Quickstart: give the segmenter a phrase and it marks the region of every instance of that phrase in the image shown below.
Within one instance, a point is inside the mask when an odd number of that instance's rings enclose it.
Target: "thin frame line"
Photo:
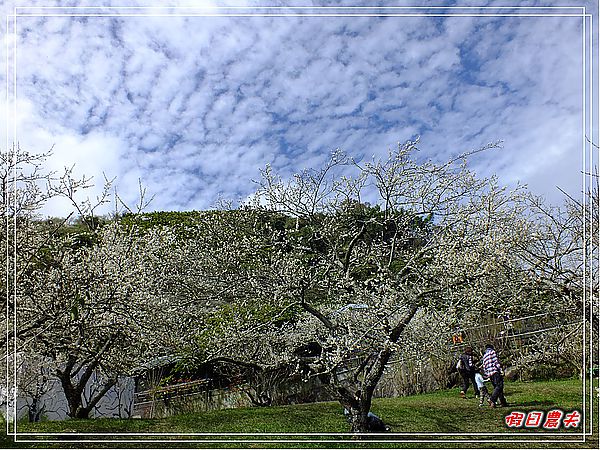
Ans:
[[[5,217],[6,241],[6,265],[4,273],[7,288],[6,297],[6,306],[5,310],[6,314],[6,365],[5,370],[6,394],[8,399],[9,391],[9,378],[10,380],[9,361],[10,336],[9,327],[9,308],[10,290],[8,289],[10,276],[9,261],[10,256],[9,235],[9,218],[7,213]],[[7,157],[10,157],[9,141],[10,127],[9,120],[10,114],[9,97],[9,70],[10,40],[6,39],[6,56],[5,60],[6,66],[6,124],[6,150],[8,153]],[[10,16],[6,16],[6,26],[7,38],[9,35]],[[3,201],[7,208],[9,197],[7,190],[4,194]],[[9,429],[9,421],[6,419],[6,432],[8,436]],[[6,414],[8,417],[8,402],[7,404]]]
[[[526,13],[522,14],[497,14],[487,13],[475,14],[471,13],[457,14],[426,14],[420,13],[408,14],[388,14],[384,13],[364,14],[325,13],[321,14],[317,13],[305,14],[300,13],[296,14],[273,13],[245,14],[241,13],[231,14],[220,13],[208,14],[168,14],[164,13],[156,14],[133,14],[129,13],[121,14],[112,13],[104,14],[99,13],[89,14],[68,14],[54,13],[50,14],[37,13],[33,14],[17,14],[17,17],[584,17],[580,14],[530,14]]]
[[[29,440],[16,439],[15,442],[24,443],[104,443],[112,442],[115,443],[144,443],[148,442],[167,443],[250,443],[356,443],[356,439],[336,439],[326,440],[304,439],[285,439],[277,440],[255,439],[239,439],[234,440],[220,439],[207,440],[201,439],[173,440],[120,440],[106,441],[89,439],[61,441],[55,440]],[[453,439],[426,441],[411,439],[407,440],[369,439],[368,443],[451,443],[455,444],[466,443],[527,443],[531,442],[542,443],[585,443],[586,439],[579,438],[570,440],[548,440],[546,439],[534,440],[506,439],[502,440],[482,440],[460,439]],[[574,433],[575,436],[579,436],[579,434]],[[367,436],[372,436],[372,433]],[[366,436],[366,434],[359,434]]]
[[[14,41],[15,51],[15,64],[14,68],[15,76],[15,84],[14,88],[15,94],[15,101],[17,96],[16,81],[16,37]],[[15,386],[16,384],[16,334],[15,337],[15,366],[14,370],[15,378]],[[15,229],[15,256],[16,254],[16,227]],[[585,35],[583,38],[584,53],[585,55]],[[16,35],[16,13],[14,18],[15,24],[15,37]],[[585,79],[585,73],[586,75],[585,66],[585,56],[584,59],[584,81]],[[585,391],[584,393],[584,415],[585,413]],[[584,21],[584,31],[585,29],[585,16],[582,16]],[[511,433],[503,433],[500,435],[511,435]],[[16,421],[15,424],[15,438],[17,433],[16,428]],[[16,137],[16,120],[15,122],[15,139]],[[15,117],[16,115],[16,101],[15,103]],[[15,415],[16,413],[16,399],[15,401]],[[16,264],[15,266],[15,279],[16,277]],[[584,105],[585,103],[585,91],[584,93]],[[16,311],[16,304],[16,300],[14,305]],[[543,15],[543,17],[550,16],[548,15]],[[585,115],[585,107],[584,109],[584,117]],[[585,363],[585,355],[584,357],[584,365]],[[15,328],[16,326],[16,320],[15,322]],[[108,440],[103,442],[109,442]],[[428,440],[424,442],[429,442]],[[584,85],[585,87],[585,80]],[[585,131],[585,125],[584,128]],[[16,312],[15,310],[15,316]],[[16,7],[15,10],[16,12]],[[173,15],[168,15],[171,16]],[[16,289],[16,284],[15,287]]]
[[[25,9],[129,9],[213,9],[234,10],[257,9],[310,9],[341,10],[345,9],[352,10],[366,9],[387,10],[393,10],[410,9],[419,10],[423,9],[430,10],[453,10],[457,9],[476,10],[520,9],[563,10],[575,9],[586,10],[584,6],[209,6],[190,6],[166,5],[164,6],[17,6],[14,10]]]
[[[339,432],[311,432],[307,433],[295,432],[280,433],[278,432],[260,432],[256,433],[234,432],[229,433],[225,432],[215,433],[208,432],[192,433],[160,432],[150,432],[143,435],[156,436],[262,436],[346,436],[363,435],[368,436],[379,435],[392,436],[396,435],[403,436],[417,436],[424,435],[447,436],[463,436],[467,435],[488,436],[564,436],[579,435],[579,433],[571,432],[551,432],[495,433],[478,432],[470,433],[415,432],[367,433]],[[121,436],[139,435],[139,433],[129,432],[102,432],[98,433],[90,432],[20,432],[19,435],[28,436],[42,435],[47,436],[64,435],[69,436],[76,435],[89,436],[87,435],[110,436],[114,435]]]
[[[586,46],[586,19],[582,15],[582,59],[583,63],[582,78],[582,107],[583,115],[582,120],[583,170],[583,181],[584,185],[583,194],[583,205],[582,203],[584,221],[583,240],[584,249],[583,276],[583,286],[585,286],[587,264],[586,266],[586,256],[588,249],[586,238],[585,222],[586,188],[585,190],[586,178],[585,173],[587,157],[587,142],[585,138],[587,130],[587,122],[586,113],[587,103],[586,88],[587,68],[586,61],[587,57]],[[583,325],[582,336],[582,348],[583,358],[582,367],[586,368],[586,348],[585,344],[586,332],[585,292],[584,294],[582,308]],[[587,395],[586,386],[586,377],[583,377],[582,384],[582,412],[585,425],[585,416]]]
[[[579,17],[580,15],[567,14],[563,15],[551,14],[536,15],[528,14],[494,14],[446,14],[442,15],[432,14],[409,15],[397,14],[375,15],[341,14],[329,15],[331,14],[318,14],[272,15],[255,14],[247,15],[236,15],[230,14],[224,15],[218,14],[220,15],[203,15],[200,17],[247,17],[262,16],[269,17],[300,16],[316,17],[320,16],[329,17],[350,17],[354,16],[361,17],[466,17],[551,17]],[[16,17],[35,17],[39,15],[27,14],[16,14],[17,8],[15,8],[14,20],[15,26],[14,54],[15,58],[14,76],[15,84],[14,88],[15,96],[15,101],[17,96],[16,77]],[[563,7],[467,7],[471,9],[558,9]],[[119,17],[176,17],[180,17],[180,15],[172,14],[166,15],[139,15],[115,15]],[[420,9],[460,9],[463,7],[414,7]],[[105,17],[113,17],[114,15],[101,14],[99,15],[84,15],[87,17],[94,17],[98,16]],[[383,7],[387,9],[408,9],[412,7]],[[581,9],[585,12],[585,8],[575,7],[564,7],[564,9]],[[14,134],[16,140],[16,121],[15,119],[14,128]],[[15,228],[15,253],[16,251],[16,226]],[[32,9],[37,7],[18,7],[22,8]],[[16,382],[16,361],[14,371]],[[16,100],[15,102],[14,109],[16,118]],[[318,9],[314,7],[300,7],[303,8]],[[259,7],[243,7],[244,9],[249,8],[261,8]],[[186,17],[194,17],[197,15],[186,15]],[[65,16],[63,15],[46,15],[45,16]],[[14,302],[15,313],[16,315],[16,301]],[[71,17],[77,17],[80,15],[68,15]],[[16,280],[16,263],[14,275]],[[365,9],[371,7],[355,7]],[[151,8],[166,8],[164,7],[148,7]],[[16,327],[16,316],[15,318],[14,326]],[[334,9],[338,7],[326,7]],[[15,351],[16,349],[16,338],[15,340]],[[585,45],[585,35],[584,37],[584,47]],[[584,70],[584,80],[585,78],[585,68]],[[461,440],[459,442],[465,442],[467,441]],[[91,7],[94,8],[103,8],[101,7]],[[138,7],[129,7],[133,9]],[[227,9],[227,7],[223,7],[222,9]],[[517,442],[512,440],[508,442]],[[110,441],[101,441],[105,443]],[[71,8],[69,7],[60,7],[63,8]],[[49,9],[54,7],[46,7]],[[588,17],[587,13],[584,17]],[[15,301],[16,299],[16,291],[15,293]],[[505,435],[508,433],[504,433],[501,435]],[[383,441],[386,442],[393,442],[391,441]],[[16,404],[15,406],[15,413],[16,411]],[[16,421],[15,423],[15,430],[16,428]],[[250,442],[256,442],[255,440]],[[84,8],[88,7],[80,7]],[[183,8],[187,7],[179,7]],[[288,7],[280,7],[284,8]],[[99,441],[91,441],[95,442]],[[432,441],[424,441],[428,442]],[[474,441],[478,442],[482,441]],[[491,441],[495,442],[499,441]],[[557,441],[549,441],[553,442]]]
[[[589,74],[589,88],[588,107],[590,134],[589,144],[588,144],[590,156],[590,170],[592,167],[594,162],[593,147],[592,142],[594,142],[594,46],[592,37],[594,33],[594,17],[589,13],[589,30],[589,55],[590,59]],[[593,363],[593,347],[592,343],[593,335],[593,331],[592,327],[593,319],[592,302],[590,302],[589,320],[589,369],[583,378],[589,383],[589,403],[590,417],[589,436],[593,435],[594,425],[594,407],[593,390],[594,384],[591,375]],[[592,211],[593,203],[593,199],[590,192],[590,196],[589,200],[590,206],[589,216],[590,236],[590,242],[593,235]],[[590,276],[589,286],[590,288],[590,298],[592,298],[593,286],[592,276]],[[592,272],[593,252],[590,256],[590,275]],[[590,171],[590,180],[592,184],[591,188],[593,189],[593,179]],[[583,422],[585,426],[585,422],[586,417],[584,415]],[[585,339],[584,341],[584,350],[585,348]],[[588,373],[590,377],[588,381]],[[583,308],[586,308],[584,303]],[[586,409],[585,414],[588,414]]]
[[[13,432],[16,440],[17,428],[17,373],[16,369],[17,365],[17,357],[16,352],[17,348],[16,307],[17,292],[16,287],[17,269],[16,271],[17,261],[17,222],[16,218],[17,204],[17,163],[13,164],[14,172],[14,180],[13,187],[14,191],[13,232],[13,250],[14,254],[13,271],[13,284],[15,289],[13,300],[13,371],[13,392],[14,396],[13,401],[13,411],[14,415],[13,426]],[[13,115],[13,148],[15,161],[16,163],[18,145],[17,140],[17,107],[16,103],[17,93],[17,24],[16,7],[14,10],[13,47],[14,51],[13,56],[13,90],[14,94]]]

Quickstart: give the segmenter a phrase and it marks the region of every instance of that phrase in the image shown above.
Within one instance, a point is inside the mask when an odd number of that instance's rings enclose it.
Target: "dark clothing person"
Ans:
[[[501,366],[498,358],[493,346],[491,344],[486,346],[486,350],[482,360],[484,375],[489,378],[494,388],[489,400],[490,407],[495,407],[496,401],[499,400],[502,406],[507,406],[508,404],[504,395],[503,388],[504,390],[504,383]]]
[[[467,347],[464,352],[459,358],[457,366],[458,371],[463,380],[462,389],[460,393],[461,397],[466,397],[466,393],[471,383],[472,383],[475,391],[475,396],[479,396],[480,394],[475,378],[476,369],[473,356],[471,347]]]
[[[468,371],[459,371],[463,381],[461,391],[461,396],[465,396],[471,383],[472,383],[474,388],[476,397],[480,395],[480,393],[475,380],[475,373]]]
[[[494,388],[489,400],[490,406],[495,405],[497,399],[502,406],[509,406],[504,395],[503,388],[504,390],[504,383],[502,374],[500,372],[496,372],[489,378]]]
[[[392,429],[384,423],[383,420],[373,413],[368,411],[367,421],[368,431],[371,432],[388,432]],[[349,411],[345,407],[344,414],[348,423],[351,423],[350,415]]]
[[[374,432],[386,432],[390,431],[390,427],[385,424],[378,416],[371,412],[368,412],[368,423],[369,431]]]

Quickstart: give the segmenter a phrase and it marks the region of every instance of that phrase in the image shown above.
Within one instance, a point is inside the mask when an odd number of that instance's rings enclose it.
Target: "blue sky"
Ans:
[[[252,181],[268,162],[284,174],[320,165],[332,150],[339,147],[358,158],[384,154],[399,141],[421,136],[421,158],[441,160],[499,139],[505,141],[501,150],[478,156],[471,165],[481,175],[497,173],[504,184],[524,183],[553,202],[561,201],[557,185],[578,197],[581,191],[582,145],[582,19],[576,17],[169,17],[19,17],[17,44],[17,136],[23,149],[42,152],[54,145],[53,167],[71,166],[100,182],[103,173],[116,178],[120,195],[133,204],[139,177],[155,197],[152,209],[207,209],[220,197],[242,200],[256,188]],[[47,214],[64,213],[62,204],[53,204]],[[100,2],[71,2],[80,5],[96,5]]]

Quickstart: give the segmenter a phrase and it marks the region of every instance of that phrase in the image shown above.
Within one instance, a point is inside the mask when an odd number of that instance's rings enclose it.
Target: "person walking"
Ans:
[[[504,382],[502,369],[496,352],[492,344],[488,344],[483,357],[482,360],[484,376],[490,379],[494,388],[494,389],[488,401],[490,407],[496,407],[496,401],[499,400],[502,406],[509,406],[504,395]]]
[[[468,346],[464,349],[464,353],[459,358],[457,369],[463,380],[462,388],[459,395],[463,398],[466,398],[466,394],[470,384],[473,384],[476,398],[480,395],[479,389],[475,380],[476,368],[474,362],[472,347]]]
[[[480,392],[480,396],[479,407],[484,406],[484,402],[490,398],[490,396],[487,388],[485,384],[486,378],[485,380],[479,371],[478,370],[475,374],[475,380],[478,388]]]

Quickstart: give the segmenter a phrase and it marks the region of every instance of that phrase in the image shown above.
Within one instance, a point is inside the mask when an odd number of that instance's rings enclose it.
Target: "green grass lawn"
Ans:
[[[60,422],[18,423],[19,433],[109,433],[109,436],[92,436],[72,435],[59,438],[90,439],[161,439],[160,449],[170,445],[165,439],[199,439],[192,436],[141,436],[146,433],[317,433],[313,436],[222,436],[200,437],[205,442],[178,443],[177,447],[266,447],[285,448],[310,446],[315,447],[342,448],[350,446],[393,447],[412,447],[421,448],[432,445],[438,448],[447,448],[456,446],[473,448],[512,447],[528,448],[545,446],[557,448],[556,444],[531,442],[536,436],[526,436],[521,433],[533,433],[531,429],[510,429],[505,426],[504,417],[514,410],[525,412],[533,410],[546,411],[557,408],[567,411],[582,410],[582,387],[580,379],[544,382],[522,382],[506,383],[505,393],[511,406],[503,408],[478,407],[478,400],[473,397],[461,400],[456,389],[439,391],[434,393],[398,398],[375,399],[372,410],[392,427],[392,433],[382,436],[369,436],[366,443],[356,441],[349,435],[325,436],[321,433],[347,433],[349,429],[338,403],[332,402],[264,408],[243,408],[182,415],[161,419],[138,419],[122,420],[108,419],[86,420],[69,420]],[[597,448],[597,422],[595,428],[595,443],[588,440],[585,444],[561,443],[559,448]],[[305,440],[302,444],[280,441],[276,445],[257,441],[274,439]],[[431,444],[403,442],[385,443],[391,439],[395,441],[442,439]],[[47,446],[56,444],[35,444],[15,443],[5,437],[6,446]],[[452,439],[478,439],[477,443],[454,444],[446,441]],[[469,436],[437,436],[433,433],[465,433]],[[555,436],[538,437],[546,440],[573,439],[568,436],[559,437]],[[508,436],[475,435],[475,433],[512,433]],[[528,441],[503,443],[497,440],[514,439]],[[417,436],[402,435],[393,433],[424,433]],[[136,433],[132,436],[118,436],[113,433]],[[567,431],[581,435],[581,429]],[[226,444],[218,440],[239,440]],[[44,439],[57,439],[57,436],[43,436]],[[35,436],[21,436],[20,439],[31,439]],[[325,443],[309,442],[328,439]],[[100,446],[94,442],[84,446]],[[133,445],[121,442],[120,447]],[[151,443],[147,442],[141,446],[147,447]],[[339,441],[349,440],[352,444]],[[540,428],[537,432],[547,432]]]

